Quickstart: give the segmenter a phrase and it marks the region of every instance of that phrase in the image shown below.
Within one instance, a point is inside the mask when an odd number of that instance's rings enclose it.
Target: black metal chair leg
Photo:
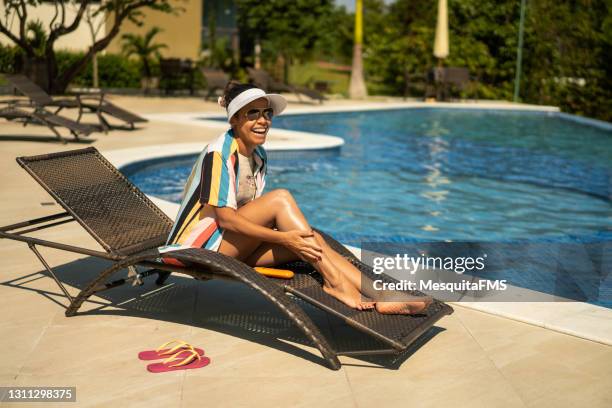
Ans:
[[[158,275],[158,277],[155,282],[157,284],[156,285],[160,286],[164,285],[164,284],[170,275],[172,273],[168,272],[159,270]]]
[[[143,260],[150,259],[154,259],[158,256],[158,252],[155,250],[150,250],[115,263],[103,271],[83,289],[81,291],[72,301],[64,314],[68,317],[76,315],[77,311],[88,298],[95,293],[102,283],[108,280],[108,278],[118,271],[133,265]]]
[[[62,291],[71,303],[74,300],[65,287],[55,274],[51,267],[50,267],[46,261],[42,256],[34,244],[28,242],[28,246],[40,261]]]

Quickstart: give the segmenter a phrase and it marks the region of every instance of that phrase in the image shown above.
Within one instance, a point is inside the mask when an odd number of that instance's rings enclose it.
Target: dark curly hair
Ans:
[[[246,83],[241,83],[237,81],[233,80],[229,82],[225,87],[223,96],[220,102],[221,106],[227,109],[232,100],[240,94],[248,89],[257,88],[255,85]]]

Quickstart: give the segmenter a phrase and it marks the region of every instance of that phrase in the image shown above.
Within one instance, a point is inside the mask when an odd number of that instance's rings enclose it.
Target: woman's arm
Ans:
[[[217,216],[217,220],[221,228],[259,239],[263,241],[274,243],[281,244],[283,239],[283,232],[279,231],[259,225],[242,216],[234,209],[230,207],[213,207]]]
[[[221,228],[254,238],[263,241],[283,245],[307,262],[319,261],[322,250],[316,242],[312,231],[295,230],[291,231],[277,231],[257,224],[242,216],[237,212],[236,193],[234,187],[236,174],[232,170],[232,166],[228,159],[223,159],[222,154],[214,150],[205,154],[201,167],[202,175],[200,194],[199,200],[202,205],[211,205],[214,209],[217,220]],[[307,241],[308,236],[313,238]]]
[[[230,207],[213,207],[220,227],[240,234],[249,236],[267,242],[279,244],[284,246],[291,250],[305,260],[311,262],[320,261],[322,249],[314,243],[308,242],[305,238],[314,237],[313,231],[301,231],[297,230],[289,231],[279,231],[259,225],[242,216],[234,209]]]

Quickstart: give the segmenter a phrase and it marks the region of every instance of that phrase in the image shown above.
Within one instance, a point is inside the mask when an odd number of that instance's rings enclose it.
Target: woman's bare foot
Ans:
[[[326,280],[323,285],[323,290],[328,294],[350,307],[360,310],[364,310],[373,309],[375,306],[375,302],[368,302],[362,301],[360,292],[345,279],[338,279],[334,286]]]
[[[423,311],[432,303],[432,299],[428,297],[424,297],[422,301],[400,302],[376,302],[375,306],[377,311],[382,314],[415,314],[419,313]]]

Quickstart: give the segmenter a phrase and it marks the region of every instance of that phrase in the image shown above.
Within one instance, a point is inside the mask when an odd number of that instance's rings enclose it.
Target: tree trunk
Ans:
[[[289,82],[289,74],[290,60],[290,56],[289,58],[288,56],[283,58],[283,80],[285,84],[288,84]]]
[[[279,53],[277,56],[276,60],[273,67],[273,72],[271,72],[272,76],[274,80],[279,81],[283,80],[284,74],[284,67],[285,61],[283,55]]]
[[[261,45],[258,36],[255,43],[255,48],[254,52],[255,56],[254,68],[257,69],[261,69]]]
[[[47,67],[47,87],[44,89],[50,94],[64,94],[66,86],[58,91],[55,84],[57,80],[59,72],[58,68],[56,55],[54,49],[53,43],[48,43],[45,52],[45,56]]]
[[[67,86],[67,83],[64,86],[58,85],[58,71],[56,58],[53,52],[49,55],[48,53],[45,57],[41,56],[32,56],[24,55],[23,65],[22,70],[23,74],[33,81],[49,94],[60,94],[64,93]]]
[[[92,61],[93,67],[92,65],[93,73],[93,87],[95,88],[99,88],[99,80],[98,63],[97,54],[96,52],[93,56]]]
[[[354,41],[353,59],[352,64],[349,92],[350,99],[362,99],[367,97],[367,90],[364,79],[363,72],[362,43],[363,44],[363,0],[355,0],[355,18]]]
[[[353,58],[350,81],[349,91],[349,95],[351,99],[363,99],[367,97],[367,90],[364,79],[363,72],[362,49],[361,44],[355,44],[354,49]]]
[[[57,74],[53,76],[50,82],[49,91],[52,94],[56,94],[60,95],[65,93],[68,86],[73,79],[77,75],[84,69],[91,58],[91,55],[87,55],[77,62],[68,67],[67,70],[60,75]]]
[[[106,48],[111,41],[119,32],[119,25],[115,25],[107,35],[107,36],[93,45],[82,58],[71,65],[60,75],[57,71],[57,65],[55,61],[55,54],[52,54],[51,58],[55,67],[55,74],[51,77],[53,80],[50,84],[50,92],[54,94],[63,94],[72,80],[84,69],[92,58],[94,54]]]
[[[34,82],[42,88],[47,91],[49,90],[48,64],[46,59],[42,57],[34,56],[25,56],[24,61],[23,69],[23,73]]]
[[[49,88],[48,92],[52,95],[61,95],[65,94],[70,81],[61,80],[61,79],[56,77],[49,86]]]

